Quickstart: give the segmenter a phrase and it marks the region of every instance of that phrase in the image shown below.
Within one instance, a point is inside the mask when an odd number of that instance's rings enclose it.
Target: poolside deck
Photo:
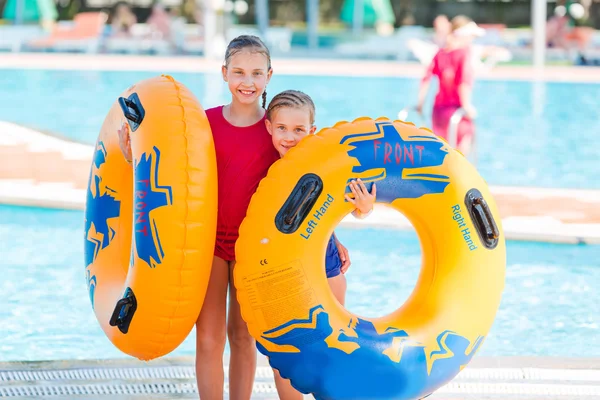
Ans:
[[[17,125],[0,121],[0,204],[9,204],[68,209],[84,209],[86,192],[93,150],[92,146],[71,142]],[[513,240],[552,241],[550,242],[600,244],[600,191],[563,189],[550,189],[519,187],[501,187],[493,186],[491,190],[498,204],[506,237]],[[405,217],[383,205],[377,207],[375,213],[364,221],[349,217],[342,221],[342,226],[355,227],[374,226],[404,229],[412,229]]]
[[[0,363],[0,397],[68,399],[108,399],[123,400],[146,399],[198,399],[192,357],[165,357],[146,363],[132,359],[94,360],[87,361],[77,360],[43,361],[39,362],[10,362]],[[454,399],[474,400],[479,399],[533,400],[550,399],[600,399],[600,359],[551,358],[539,357],[482,357],[475,359],[452,381],[428,398],[433,400]],[[252,399],[278,399],[271,372],[265,357],[260,357],[258,365]],[[224,359],[226,378],[228,360]]]
[[[198,72],[219,74],[223,61],[193,56],[182,56],[176,57],[108,54],[30,53],[0,53],[0,69],[22,69],[116,71],[153,71],[157,73]],[[288,75],[351,76],[378,76],[418,78],[424,74],[424,67],[417,63],[390,61],[324,59],[320,58],[278,58],[273,59],[273,69],[277,74]],[[571,66],[554,66],[541,69],[536,69],[526,65],[498,65],[489,71],[480,74],[477,79],[488,80],[513,80],[600,83],[600,67],[592,66],[581,67]]]

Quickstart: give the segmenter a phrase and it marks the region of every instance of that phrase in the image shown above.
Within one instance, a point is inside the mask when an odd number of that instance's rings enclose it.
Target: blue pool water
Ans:
[[[585,188],[600,188],[600,181],[597,177],[600,142],[599,93],[600,85],[584,83],[547,83],[487,81],[480,80],[475,87],[474,102],[479,111],[478,126],[479,171],[490,184]],[[64,136],[92,144],[95,140],[105,115],[116,97],[134,82],[156,75],[150,72],[94,72],[31,70],[1,70],[0,79],[0,120],[6,120],[57,133]],[[415,103],[419,80],[381,77],[324,77],[279,75],[275,74],[268,88],[269,98],[281,90],[293,88],[304,90],[313,97],[317,106],[317,124],[322,127],[329,126],[340,120],[348,120],[365,115],[373,117],[384,116],[395,118],[399,110]],[[174,77],[190,87],[206,108],[228,102],[229,94],[220,76],[215,74],[173,73]]]
[[[1,257],[0,296],[0,361],[17,360],[78,359],[124,357],[107,339],[97,323],[90,304],[85,281],[82,242],[83,213],[78,211],[62,211],[0,206],[0,253]],[[497,318],[480,354],[495,355],[600,356],[600,315],[597,307],[600,302],[600,292],[594,287],[600,280],[600,246],[579,246],[517,242],[509,242],[506,287]],[[372,230],[337,229],[337,235],[349,249],[353,264],[349,272],[348,308],[361,315],[377,316],[393,310],[407,298],[416,281],[420,264],[420,252],[416,236],[411,232]],[[193,333],[173,354],[180,355],[194,355]]]

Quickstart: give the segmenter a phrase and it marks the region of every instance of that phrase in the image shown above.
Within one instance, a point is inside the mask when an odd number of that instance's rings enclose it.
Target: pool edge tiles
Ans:
[[[80,398],[106,399],[111,398],[125,399],[146,398],[162,398],[166,395],[179,398],[197,398],[193,357],[164,358],[148,362],[143,362],[131,359],[89,360],[62,360],[42,362],[32,362],[0,363],[0,379],[2,386],[3,396],[10,397],[45,395],[49,398],[60,398],[62,394],[75,393],[85,396]],[[456,378],[433,394],[430,399],[447,399],[451,398],[472,399],[501,398],[505,399],[594,398],[600,395],[600,358],[508,357],[491,357],[481,356],[474,359]],[[276,398],[272,372],[263,356],[259,356],[254,388],[252,399]],[[224,370],[227,377],[228,359],[224,357]]]
[[[203,57],[180,57],[108,54],[28,53],[5,53],[0,55],[0,69],[40,69],[94,71],[143,71],[162,72],[166,71],[179,72],[207,72],[218,71],[222,63],[220,59],[211,59]],[[338,59],[328,59],[311,57],[278,57],[273,60],[273,66],[277,74],[288,75],[351,76],[376,77],[386,76],[390,77],[421,78],[425,67],[418,63],[378,60]],[[540,70],[526,65],[499,65],[477,78],[481,80],[504,80],[600,83],[600,67],[557,66],[548,66]]]

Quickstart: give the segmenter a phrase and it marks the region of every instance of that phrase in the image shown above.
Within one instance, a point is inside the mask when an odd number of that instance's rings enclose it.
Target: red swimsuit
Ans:
[[[461,49],[450,50],[442,49],[436,54],[429,67],[423,80],[429,80],[434,75],[438,77],[439,81],[439,89],[434,102],[432,120],[433,130],[435,134],[448,140],[448,128],[451,117],[456,110],[461,107],[461,103],[458,90],[461,84],[473,85],[474,77],[472,65],[468,48],[459,48]],[[473,122],[470,119],[466,118],[461,120],[458,126],[457,139],[457,145],[460,145],[463,140],[472,138],[475,130]]]
[[[216,242],[214,255],[228,261],[235,260],[235,243],[238,237],[239,226],[244,218],[251,198],[257,188],[259,183],[266,175],[270,166],[279,158],[265,125],[265,117],[252,126],[242,127],[233,126],[223,117],[223,105],[206,110],[213,135],[216,150],[218,177],[218,209]]]

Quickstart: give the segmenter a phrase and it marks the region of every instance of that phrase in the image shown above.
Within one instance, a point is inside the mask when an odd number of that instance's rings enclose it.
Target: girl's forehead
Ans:
[[[229,68],[254,69],[268,69],[268,60],[266,55],[262,53],[255,50],[253,51],[249,49],[242,49],[231,56],[229,64]]]
[[[298,123],[298,121],[303,122],[310,124],[310,109],[306,106],[283,106],[274,110],[272,118],[274,122],[283,123],[288,122]]]

